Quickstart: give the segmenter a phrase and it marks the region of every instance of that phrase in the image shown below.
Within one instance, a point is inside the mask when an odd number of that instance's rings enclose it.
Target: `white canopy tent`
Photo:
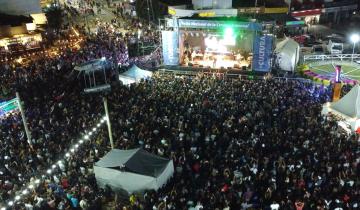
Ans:
[[[323,115],[327,115],[329,113],[339,116],[345,120],[339,123],[343,124],[348,125],[350,126],[352,131],[356,131],[360,126],[360,87],[358,83],[357,85],[353,87],[351,91],[338,101],[336,102],[328,103],[324,105],[323,106],[322,113]]]
[[[277,44],[274,52],[276,55],[275,60],[275,64],[277,64],[281,70],[288,71],[295,71],[297,64],[299,61],[300,46],[299,45],[296,41],[290,38],[285,38],[284,40],[278,43]]]
[[[106,64],[106,60],[104,59],[95,59],[90,61],[89,61],[75,67],[74,70],[85,73],[86,74],[92,73],[96,71],[101,71],[105,69]]]
[[[95,175],[97,182],[100,187],[110,186],[114,191],[125,191],[129,194],[136,192],[141,192],[148,189],[152,189],[157,190],[161,187],[166,184],[166,183],[174,173],[174,168],[173,161],[149,153],[142,149],[138,148],[138,149],[125,150],[113,149],[97,162],[95,163],[94,168]]]
[[[125,85],[129,85],[133,83],[139,82],[141,79],[145,79],[151,77],[153,72],[141,69],[135,65],[133,65],[130,69],[124,72],[119,75],[119,80]]]
[[[78,75],[83,74],[83,75],[85,86],[84,92],[88,93],[106,91],[110,90],[110,84],[108,84],[106,73],[106,70],[109,69],[109,64],[105,58],[100,58],[102,59],[95,59],[76,66],[75,65],[74,70],[79,72]],[[97,77],[95,72],[100,72],[101,73],[101,77],[99,79],[99,74],[97,73]]]

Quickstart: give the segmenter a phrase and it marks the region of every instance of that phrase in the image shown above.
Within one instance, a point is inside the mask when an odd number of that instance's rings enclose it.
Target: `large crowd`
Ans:
[[[157,191],[148,191],[125,198],[108,188],[100,189],[97,185],[92,166],[110,150],[107,129],[103,126],[70,155],[65,155],[74,144],[103,118],[102,95],[82,95],[82,81],[72,74],[74,66],[93,59],[104,57],[114,64],[125,65],[138,62],[149,63],[153,57],[128,59],[126,43],[138,34],[131,32],[126,34],[116,32],[116,24],[100,24],[96,34],[87,36],[80,44],[80,50],[71,48],[61,51],[55,56],[38,56],[25,64],[13,60],[0,64],[0,76],[3,99],[14,96],[17,91],[24,102],[25,111],[32,137],[28,143],[23,127],[20,115],[15,112],[0,120],[0,208],[11,209],[95,209],[146,209],[161,210],[170,209],[208,210],[251,209],[297,209],[358,209],[360,205],[359,185],[360,163],[357,134],[343,133],[332,116],[321,116],[321,105],[330,100],[331,88],[295,80],[268,79],[256,80],[233,79],[200,74],[196,76],[177,76],[157,73],[151,78],[130,86],[113,85],[111,93],[107,93],[115,147],[125,149],[141,147],[149,152],[174,160],[175,173],[165,186]],[[143,27],[139,22],[134,21],[134,32]],[[154,36],[149,29],[143,39]],[[52,171],[47,170],[54,164]]]

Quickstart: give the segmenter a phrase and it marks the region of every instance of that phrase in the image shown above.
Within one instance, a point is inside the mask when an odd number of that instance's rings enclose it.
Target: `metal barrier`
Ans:
[[[265,80],[266,76],[255,75],[251,75],[230,73],[223,73],[207,71],[207,72],[188,71],[182,70],[160,69],[159,69],[158,72],[164,74],[182,75],[191,76],[195,76],[199,74],[199,73],[211,75],[216,75],[223,76],[227,78],[235,78],[242,79],[261,80]],[[293,80],[300,81],[304,83],[308,83],[317,84],[312,81],[313,80],[297,77],[271,77],[272,79],[279,80],[284,80],[288,81],[289,80]]]
[[[360,54],[331,54],[327,55],[305,55],[303,56],[303,60],[304,62],[311,61],[317,61],[334,60],[360,60]]]

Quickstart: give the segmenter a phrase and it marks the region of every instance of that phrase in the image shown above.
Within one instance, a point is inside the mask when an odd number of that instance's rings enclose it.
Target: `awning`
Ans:
[[[320,15],[322,13],[322,9],[312,9],[314,10],[310,10],[296,11],[295,11],[290,14],[294,17],[300,17],[311,16]]]

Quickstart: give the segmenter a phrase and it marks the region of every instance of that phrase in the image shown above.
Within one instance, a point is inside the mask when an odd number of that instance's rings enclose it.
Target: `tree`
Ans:
[[[47,19],[48,23],[48,27],[56,30],[57,31],[59,30],[63,22],[63,10],[59,7],[51,6],[51,7],[47,9],[46,14]]]

